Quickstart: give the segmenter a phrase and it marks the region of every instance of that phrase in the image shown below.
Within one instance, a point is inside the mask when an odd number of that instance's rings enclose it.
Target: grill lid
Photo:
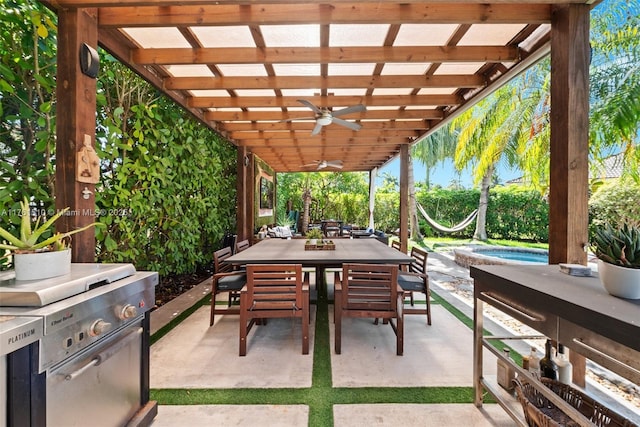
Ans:
[[[106,264],[84,263],[72,263],[70,274],[44,280],[28,281],[16,281],[14,271],[8,271],[0,273],[0,306],[31,307],[41,307],[100,286],[106,284],[111,283],[126,277],[130,276],[136,272],[135,267],[131,264]]]

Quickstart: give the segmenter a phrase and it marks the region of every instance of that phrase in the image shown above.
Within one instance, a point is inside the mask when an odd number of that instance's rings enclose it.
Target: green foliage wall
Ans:
[[[101,67],[98,79],[96,147],[101,160],[101,179],[96,188],[97,219],[108,226],[97,230],[97,260],[111,262],[133,262],[138,269],[157,270],[162,275],[193,272],[212,263],[212,254],[220,245],[225,232],[235,230],[236,184],[236,148],[202,124],[110,56],[101,52]],[[6,3],[0,18],[0,154],[0,226],[14,230],[18,222],[18,201],[25,195],[36,202],[40,212],[53,212],[55,191],[55,84],[56,64],[55,15],[39,3],[18,0]]]
[[[235,231],[236,179],[236,148],[188,115],[179,107],[165,97],[148,98],[148,85],[138,81],[141,103],[111,102],[120,98],[108,94],[100,99],[103,104],[99,111],[98,153],[102,160],[102,177],[100,190],[96,192],[97,210],[105,215],[99,218],[108,227],[98,231],[98,260],[108,262],[133,262],[137,268],[158,271],[162,274],[194,272],[198,267],[211,263],[213,251],[219,248],[225,232]],[[118,79],[129,72],[117,63],[112,63],[110,71],[105,71],[104,94],[116,86],[109,85],[108,79]],[[132,74],[122,80],[137,79]]]
[[[20,216],[20,203],[23,195],[38,202],[31,206],[40,214],[55,213],[55,205],[52,195],[54,190],[55,138],[55,114],[56,36],[55,15],[35,2],[15,1],[3,3],[0,19],[0,226],[15,234],[19,228]],[[0,269],[9,268],[8,258],[2,258],[0,253]]]

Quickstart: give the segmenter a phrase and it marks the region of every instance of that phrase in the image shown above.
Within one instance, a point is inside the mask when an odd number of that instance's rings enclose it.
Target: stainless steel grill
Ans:
[[[73,264],[69,275],[41,281],[15,281],[10,272],[0,276],[0,333],[5,369],[9,384],[2,397],[8,425],[25,425],[24,416],[17,414],[18,408],[24,412],[24,402],[27,398],[32,404],[27,425],[71,426],[87,425],[87,415],[91,415],[91,425],[113,426],[130,424],[143,425],[150,423],[157,410],[155,402],[149,402],[148,366],[149,340],[149,310],[153,307],[158,276],[156,272],[137,272],[131,264]],[[30,360],[27,366],[18,362],[18,358],[24,358],[27,353]],[[28,390],[23,390],[21,384],[29,382]],[[12,343],[5,350],[5,343]]]

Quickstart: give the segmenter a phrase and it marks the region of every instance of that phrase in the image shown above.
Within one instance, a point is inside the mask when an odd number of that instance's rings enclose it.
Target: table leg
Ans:
[[[327,295],[327,287],[325,275],[326,275],[325,266],[315,265],[316,279],[316,287],[319,301],[323,297],[326,301]]]

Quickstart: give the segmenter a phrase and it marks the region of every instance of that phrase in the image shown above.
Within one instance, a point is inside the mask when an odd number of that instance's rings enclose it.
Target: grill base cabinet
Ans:
[[[157,403],[149,400],[150,309],[154,304],[158,275],[154,272],[138,272],[129,264],[72,264],[71,274],[47,281],[17,281],[8,273],[0,274],[0,335],[3,354],[0,363],[0,395],[2,399],[0,413],[0,427],[81,426],[149,426],[157,413]],[[34,321],[30,325],[18,327],[16,322]],[[17,347],[4,352],[7,343]]]
[[[526,377],[540,392],[581,426],[593,426],[584,416],[523,369],[509,361],[491,345],[487,336],[483,336],[484,314],[484,305],[488,304],[539,332],[544,337],[552,339],[636,384],[640,383],[640,300],[627,300],[614,297],[607,293],[597,277],[576,277],[562,273],[558,265],[513,265],[470,266],[471,276],[474,280],[474,377],[475,403],[479,408],[482,404],[484,391],[489,392],[515,421],[518,425],[527,426],[522,411],[515,398],[499,387],[494,379],[483,377],[483,349],[488,349],[498,358],[512,365],[518,375]],[[626,414],[635,424],[640,424],[640,414]],[[515,336],[492,337],[490,338],[508,340],[526,338]]]

